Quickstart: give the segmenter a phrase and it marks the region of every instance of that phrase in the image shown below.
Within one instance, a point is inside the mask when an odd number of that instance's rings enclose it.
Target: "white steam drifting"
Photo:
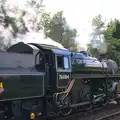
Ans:
[[[19,42],[30,43],[34,43],[43,44],[52,45],[62,49],[65,49],[60,43],[56,42],[49,38],[45,38],[43,32],[38,32],[40,33],[36,32],[29,32],[24,35],[18,34],[16,39],[15,39],[13,44]]]
[[[7,2],[5,4],[7,12],[7,14],[11,16],[16,18],[16,23],[19,29],[19,19],[18,19],[21,14],[21,10],[25,11],[26,14],[25,14],[23,18],[25,25],[27,28],[29,32],[28,32],[24,34],[17,34],[17,37],[15,38],[13,38],[12,33],[12,29],[10,28],[4,28],[1,24],[0,27],[0,44],[2,47],[2,44],[6,44],[6,45],[10,43],[14,44],[18,42],[31,43],[35,43],[44,44],[53,45],[63,49],[65,49],[61,44],[54,41],[49,38],[45,38],[44,34],[42,30],[38,31],[36,30],[37,22],[39,22],[38,19],[40,20],[41,12],[40,14],[36,14],[38,13],[33,9],[35,8],[33,8],[26,3],[27,4],[23,3],[26,4],[22,6],[25,6],[21,8],[19,5],[20,4],[12,4],[7,0]],[[16,11],[15,9],[16,7]],[[9,44],[8,46],[10,46]]]
[[[92,40],[91,39],[91,44],[93,48],[97,48],[97,49],[100,55],[101,54],[105,54],[107,51],[107,43],[106,43],[104,35],[100,35],[98,36],[94,36]]]

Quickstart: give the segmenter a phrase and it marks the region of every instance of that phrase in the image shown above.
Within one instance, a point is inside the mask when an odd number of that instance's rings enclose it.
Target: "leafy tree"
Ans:
[[[92,37],[89,46],[88,44],[89,52],[90,52],[92,56],[97,57],[99,54],[99,49],[98,51],[99,46],[103,43],[101,43],[101,38],[104,38],[102,36],[104,35],[105,25],[105,21],[103,21],[103,19],[101,15],[99,13],[99,15],[94,17],[92,21],[93,33],[92,31],[91,37]]]
[[[25,12],[20,10],[17,8],[16,7],[10,8],[8,4],[7,6],[7,0],[0,0],[1,4],[0,5],[0,48],[5,49],[7,49],[12,43],[14,38],[17,37],[17,33],[19,33],[26,34],[24,33],[28,30],[27,29],[24,22],[23,18],[25,14]],[[19,18],[16,17],[16,14],[20,13],[18,14],[20,14]],[[15,15],[13,16],[9,15],[12,14],[11,13]]]
[[[113,25],[114,29],[113,27],[112,36],[113,38],[120,39],[120,21],[115,19]]]
[[[57,42],[61,43],[64,47],[72,50],[75,49],[73,50],[77,49],[77,45],[75,41],[76,35],[77,37],[77,33],[76,29],[73,29],[69,27],[67,23],[65,18],[63,16],[63,12],[61,11],[55,14],[51,17],[51,14],[50,13],[46,14],[48,13],[43,14],[42,24],[44,29],[44,34],[45,32],[46,37],[49,37]]]
[[[106,55],[110,58],[116,61],[119,66],[120,64],[120,33],[119,35],[120,31],[120,21],[116,19],[110,21],[107,25],[106,27],[105,24],[106,23],[101,20],[101,16],[99,16],[98,18],[97,16],[97,20],[95,16],[95,20],[93,17],[93,22],[96,29],[94,29],[94,32],[99,31],[99,33],[104,35],[105,39],[105,41],[107,44],[107,51]],[[90,51],[92,51],[91,53],[96,56],[98,54],[97,51],[98,53],[97,49],[92,47],[92,44],[90,44],[89,47]]]
[[[11,40],[9,38],[7,38],[9,45],[4,47],[6,49],[11,43],[12,38],[13,40],[19,34],[24,34],[32,30],[33,31],[39,32],[42,28],[43,29],[46,37],[49,37],[54,40],[60,43],[65,47],[71,49],[69,50],[76,51],[77,49],[77,44],[75,40],[77,33],[76,29],[74,29],[70,28],[65,19],[63,16],[63,12],[60,11],[52,16],[51,15],[50,13],[45,13],[43,9],[41,9],[45,6],[42,6],[42,4],[43,0],[31,0],[27,1],[26,6],[29,8],[33,9],[35,13],[34,18],[30,18],[30,20],[28,21],[24,19],[29,16],[27,10],[20,10],[19,7],[15,6],[13,7],[15,8],[10,8],[6,3],[7,0],[1,0],[0,13],[0,26],[1,28],[1,25],[4,30],[5,31],[9,31],[9,32],[11,35]],[[3,46],[5,38],[2,33],[2,31],[0,31],[0,39],[1,37],[0,47]],[[12,17],[10,14],[9,13],[15,14]],[[28,25],[29,23],[30,21],[30,26]],[[31,26],[32,24],[32,28]]]
[[[105,21],[103,21],[102,17],[103,16],[99,14],[99,15],[94,17],[92,21],[92,26],[93,26],[95,30],[99,30],[99,31],[103,28],[105,27]]]
[[[98,53],[99,55],[98,50],[97,48],[93,48],[91,44],[88,44],[88,52],[89,56],[94,57],[98,57]]]
[[[9,16],[5,6],[6,4],[6,0],[0,0],[0,48],[3,49],[7,48],[7,46],[11,45],[11,40],[12,36],[16,36],[15,35],[14,33],[18,30],[16,24],[15,19],[14,18]],[[10,28],[13,28],[11,30],[7,30]],[[6,36],[5,34],[6,32]]]
[[[18,32],[20,34],[26,34],[24,33],[29,32],[28,26],[26,24],[24,18],[27,13],[26,10],[20,10],[18,6],[17,5],[12,7],[13,8],[9,7],[8,0],[0,0],[0,29],[1,27],[0,32],[0,48],[6,49],[8,47],[12,44],[13,39],[16,40],[13,38],[17,37]],[[37,31],[39,30],[41,26],[40,25],[40,17],[39,19],[41,9],[41,5],[43,1],[43,0],[39,1],[41,2],[37,2],[34,0],[29,0],[29,2],[27,2],[27,6],[28,6],[32,8],[36,11],[37,17],[35,18],[34,25],[33,25],[35,29],[33,29]],[[10,34],[8,35],[12,35],[8,37],[4,37],[7,36],[7,33],[6,35],[2,34],[6,32]],[[11,15],[12,12],[12,17]]]
[[[119,29],[120,26],[119,25],[120,21],[116,19],[111,21],[110,21],[106,30],[104,33],[106,40],[108,44],[108,49],[107,53],[111,59],[112,58],[114,60],[120,65],[120,42],[119,33],[118,35],[119,31],[120,27]]]
[[[42,17],[43,12],[45,14],[43,7],[44,9],[44,5],[42,5],[42,4],[44,0],[30,0],[28,1],[27,2],[27,6],[33,9],[36,15],[36,17],[34,19],[33,23],[32,23],[34,27],[33,28],[34,31],[39,32],[42,28],[41,22],[43,15]]]

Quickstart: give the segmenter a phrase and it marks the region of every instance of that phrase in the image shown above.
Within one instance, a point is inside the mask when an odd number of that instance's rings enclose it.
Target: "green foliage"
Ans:
[[[72,51],[76,51],[77,49],[77,44],[75,40],[77,33],[76,29],[74,29],[70,28],[66,21],[66,20],[63,16],[63,12],[61,11],[57,13],[52,16],[51,13],[45,13],[43,9],[44,6],[42,4],[43,0],[30,0],[26,2],[26,6],[29,7],[34,10],[35,14],[36,14],[35,16],[33,15],[34,18],[28,18],[26,21],[25,18],[29,16],[27,10],[21,10],[17,7],[10,8],[8,5],[6,8],[7,3],[6,0],[0,0],[1,4],[2,3],[0,7],[0,26],[1,26],[6,30],[8,30],[11,34],[12,32],[12,37],[10,38],[13,38],[17,36],[17,33],[24,34],[27,32],[29,32],[31,30],[38,32],[42,29],[43,29],[46,37],[50,37],[53,40],[60,43],[66,48],[70,49]],[[0,33],[0,38],[2,38],[2,40],[0,42],[0,47],[5,43],[3,42],[4,38]],[[13,15],[12,17],[7,13],[12,13]],[[6,46],[3,48],[7,48],[7,46]],[[19,18],[18,16],[19,14]],[[41,16],[42,14],[42,18]],[[29,25],[30,23],[30,27]]]
[[[98,52],[97,48],[93,48],[91,44],[88,44],[88,52],[89,56],[94,57],[98,57]]]
[[[24,34],[29,31],[28,28],[28,27],[25,22],[24,19],[23,19],[26,14],[26,10],[22,10],[17,7],[17,5],[12,7],[12,8],[7,4],[8,0],[0,0],[0,28],[4,30],[1,30],[5,32],[6,31],[10,31],[8,32],[12,35],[6,39],[5,38],[2,33],[4,32],[1,32],[0,30],[0,48],[4,48],[5,49],[11,45],[12,43],[11,39],[13,40],[16,36],[17,38],[17,33]],[[34,26],[36,31],[40,30],[41,29],[39,16],[40,16],[41,13],[40,12],[42,11],[41,6],[43,0],[36,2],[35,0],[31,0],[29,1],[28,1],[26,5],[29,7],[34,8],[34,9],[36,12],[38,18],[34,19],[37,20],[33,22],[35,23]],[[6,40],[9,43],[7,44],[6,45]],[[11,16],[11,12],[12,14],[14,16]],[[19,18],[18,16],[19,14]]]
[[[120,21],[115,19],[116,20],[113,20],[109,23],[107,28],[104,34],[105,34],[105,37],[108,44],[108,52],[107,53],[111,59],[112,58],[114,60],[120,65],[120,43],[119,34],[118,33],[120,32],[119,29],[120,31],[120,26],[118,25],[120,22]]]
[[[116,20],[114,24],[114,28],[112,33],[112,37],[118,39],[120,39],[120,21],[118,20]]]
[[[104,31],[100,32],[103,34],[105,38],[105,42],[107,43],[107,49],[108,47],[106,55],[110,58],[116,61],[119,66],[120,64],[120,21],[116,19],[112,20],[108,23],[106,27],[104,25],[106,24],[101,20],[101,16],[95,16],[97,17],[93,18],[93,22],[94,24],[92,25],[96,27],[98,31],[101,31],[101,29]],[[93,48],[92,45],[89,45],[89,50],[90,48],[91,53],[93,56],[97,56],[98,53],[96,48]],[[96,30],[95,28],[94,30]]]
[[[92,26],[96,28],[94,29],[98,29],[99,30],[104,27],[105,23],[102,21],[102,17],[99,13],[99,15],[94,17],[92,21]]]
[[[18,30],[16,23],[16,22],[15,18],[11,17],[7,14],[7,10],[5,8],[5,2],[7,1],[2,2],[4,1],[1,1],[2,3],[0,7],[0,14],[2,14],[2,16],[0,16],[0,21],[2,26],[3,24],[3,27],[8,28],[10,25],[12,27],[13,31],[13,36],[15,36],[15,34]]]
[[[91,56],[96,57],[98,57],[99,52],[97,48],[93,47],[93,43],[94,44],[92,40],[96,40],[99,36],[99,39],[102,34],[103,36],[105,26],[105,22],[104,22],[102,17],[99,13],[99,15],[94,17],[92,21],[92,23],[93,31],[91,35],[92,37],[91,43],[89,44],[88,45],[89,52]],[[100,44],[101,43],[97,43],[98,47]]]
[[[33,24],[32,22],[33,25],[32,30],[37,31],[35,32],[39,32],[42,28],[41,23],[41,17],[42,13],[46,14],[46,15],[48,14],[44,13],[44,5],[42,5],[42,4],[44,0],[31,0],[27,1],[27,6],[31,8],[33,8],[31,9],[35,12],[36,16],[34,19]]]
[[[51,39],[56,41],[57,42],[61,43],[64,47],[70,49],[74,51],[76,48],[77,50],[77,45],[75,41],[76,35],[77,37],[77,33],[76,29],[73,29],[69,27],[67,23],[65,18],[63,16],[63,12],[61,11],[55,14],[51,17],[51,15],[49,12],[48,14],[46,13],[43,14],[42,19],[42,25],[44,29],[44,34],[45,32],[46,37],[50,37]]]

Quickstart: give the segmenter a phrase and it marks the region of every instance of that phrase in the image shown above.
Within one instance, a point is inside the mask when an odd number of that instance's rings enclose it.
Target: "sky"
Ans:
[[[112,19],[117,18],[119,19],[120,18],[120,14],[118,12],[120,9],[119,4],[120,6],[120,0],[45,0],[44,3],[46,6],[46,10],[49,11],[53,12],[61,10],[65,11],[64,12],[64,16],[66,17],[67,21],[71,27],[72,27],[76,28],[79,34],[79,37],[77,39],[81,45],[86,45],[90,38],[89,35],[92,31],[91,22],[93,17],[99,14],[101,14],[102,15],[104,19],[109,20],[112,18]]]
[[[79,36],[77,39],[77,40],[81,45],[85,46],[88,42],[90,38],[89,34],[92,32],[91,22],[93,17],[99,14],[101,14],[106,20],[110,20],[112,17],[112,19],[117,18],[119,19],[120,18],[120,14],[118,12],[120,9],[119,4],[120,6],[120,0],[44,0],[43,4],[45,5],[45,10],[49,12],[56,13],[58,11],[62,10],[64,13],[64,17],[65,17],[67,21],[70,26],[77,29]],[[25,2],[25,0],[8,0],[13,2],[10,3],[20,4],[18,5],[22,6]]]

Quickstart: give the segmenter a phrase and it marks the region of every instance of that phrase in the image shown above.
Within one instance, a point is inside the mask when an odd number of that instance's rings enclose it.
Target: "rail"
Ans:
[[[81,111],[77,110],[79,111],[74,111],[71,115],[67,116],[62,117],[64,116],[62,116],[58,118],[52,119],[55,120],[112,120],[116,119],[114,120],[119,120],[120,114],[120,106],[116,104],[113,102],[111,102],[108,106],[104,107],[98,106],[100,107],[96,107],[90,110],[85,111]]]
[[[120,111],[116,111],[118,112],[115,112],[111,114],[101,117],[95,120],[110,120],[112,117],[113,119],[117,116],[120,116]]]

